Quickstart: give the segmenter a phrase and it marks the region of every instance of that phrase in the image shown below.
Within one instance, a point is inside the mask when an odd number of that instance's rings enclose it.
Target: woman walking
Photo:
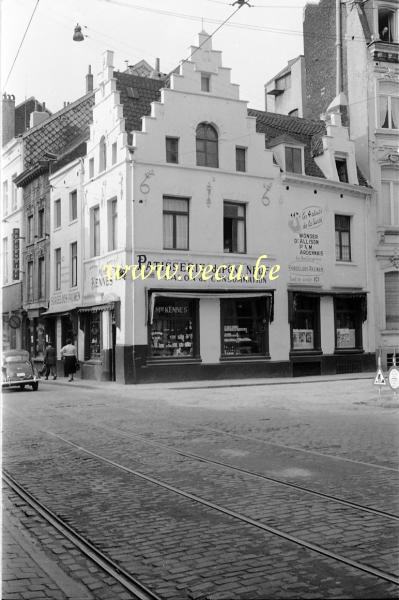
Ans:
[[[64,373],[65,377],[69,377],[70,382],[74,380],[73,377],[76,372],[77,356],[77,348],[73,345],[72,340],[68,338],[66,341],[66,346],[62,347],[60,352],[62,360],[64,361]]]

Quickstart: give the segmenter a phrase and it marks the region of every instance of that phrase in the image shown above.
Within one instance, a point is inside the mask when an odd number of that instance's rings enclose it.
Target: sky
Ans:
[[[198,34],[202,28],[210,34],[237,9],[230,4],[231,0],[4,0],[1,4],[1,71],[2,93],[15,94],[17,105],[31,95],[44,102],[53,113],[62,108],[65,101],[72,102],[85,93],[85,77],[90,63],[95,77],[100,69],[103,50],[114,50],[114,69],[125,70],[127,62],[133,64],[143,59],[154,66],[156,57],[160,58],[161,72],[169,72],[188,56],[190,46],[198,44]],[[240,98],[248,101],[251,107],[264,109],[264,84],[286,65],[288,60],[303,52],[302,19],[305,0],[250,0],[252,7],[244,6],[213,36],[213,48],[222,51],[222,65],[232,69],[231,81],[240,85]],[[83,42],[73,42],[72,37],[76,23],[81,25],[86,38]],[[10,74],[9,73],[30,18],[37,2],[37,7],[18,56]]]

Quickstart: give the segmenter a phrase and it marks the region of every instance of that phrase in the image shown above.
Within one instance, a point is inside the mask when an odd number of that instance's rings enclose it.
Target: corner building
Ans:
[[[116,380],[128,383],[169,380],[336,373],[366,370],[374,363],[373,315],[369,308],[373,300],[373,281],[370,271],[370,229],[375,209],[370,191],[357,169],[353,145],[338,113],[329,114],[327,123],[250,110],[239,96],[238,86],[230,82],[230,70],[222,66],[221,53],[212,49],[208,35],[203,31],[191,56],[168,80],[145,78],[113,71],[111,52],[106,52],[97,90],[85,162],[83,222],[85,246],[81,324],[86,351],[82,376],[106,379],[111,368]],[[339,181],[334,153],[340,152],[345,159],[347,182]],[[219,279],[233,266],[241,265],[241,280]],[[169,281],[150,271],[158,267],[163,274],[167,265],[179,268]],[[190,279],[191,272],[197,275],[202,265],[208,265],[208,280]],[[104,265],[113,265],[124,276],[108,279]],[[130,265],[142,266],[145,277],[132,279]],[[267,266],[266,277],[255,280],[256,263]]]

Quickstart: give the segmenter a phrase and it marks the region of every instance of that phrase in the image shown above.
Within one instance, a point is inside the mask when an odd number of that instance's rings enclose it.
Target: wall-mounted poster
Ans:
[[[314,349],[314,331],[310,329],[293,329],[293,349]]]
[[[354,348],[356,344],[355,341],[355,329],[343,328],[339,328],[341,329],[337,329],[337,348]]]

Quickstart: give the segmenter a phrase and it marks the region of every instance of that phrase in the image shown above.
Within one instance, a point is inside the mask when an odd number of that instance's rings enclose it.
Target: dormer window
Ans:
[[[335,159],[335,163],[337,171],[337,173],[339,181],[343,182],[348,183],[349,179],[348,178],[348,172],[347,161],[346,157],[342,157],[336,156]]]
[[[209,74],[201,73],[201,91],[206,92],[210,92],[210,76]]]
[[[302,162],[302,148],[297,148],[289,146],[285,146],[285,170],[288,172],[301,174],[303,173]]]
[[[378,12],[378,31],[379,37],[381,41],[391,43],[397,41],[397,36],[396,21],[397,15],[396,11],[389,8],[380,8]]]

